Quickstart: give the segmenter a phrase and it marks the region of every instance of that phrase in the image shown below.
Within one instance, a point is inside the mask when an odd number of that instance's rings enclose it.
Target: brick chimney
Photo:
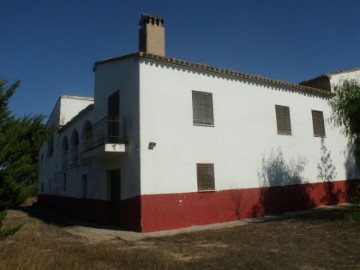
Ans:
[[[165,21],[161,18],[145,14],[144,13],[141,17],[139,24],[141,27],[139,31],[139,51],[146,52],[162,56],[165,56],[165,30],[163,26]]]

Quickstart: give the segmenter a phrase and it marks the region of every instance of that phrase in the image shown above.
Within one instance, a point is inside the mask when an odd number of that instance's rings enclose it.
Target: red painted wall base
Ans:
[[[126,229],[135,231],[148,232],[215,223],[231,221],[246,218],[299,210],[316,207],[320,205],[335,204],[347,202],[359,180],[324,182],[311,184],[261,188],[238,189],[210,192],[200,192],[172,194],[161,194],[137,196],[126,200],[121,201],[120,215],[120,226]],[[110,224],[113,215],[110,201],[101,200],[79,199],[49,195],[39,195],[39,202],[41,206],[56,209],[62,213],[101,224]]]
[[[301,185],[282,186],[276,187],[228,190],[213,192],[152,195],[144,195],[141,197],[142,225],[142,232],[147,232],[215,223],[231,221],[246,218],[306,209],[316,207],[320,205],[335,204],[347,202],[350,195],[359,181],[357,180],[351,180],[349,181],[343,181],[325,182]]]

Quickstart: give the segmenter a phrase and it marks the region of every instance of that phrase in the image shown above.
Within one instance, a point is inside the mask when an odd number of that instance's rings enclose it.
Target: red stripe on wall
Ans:
[[[325,182],[310,184],[260,188],[241,189],[212,192],[198,193],[200,192],[191,193],[148,195],[142,195],[141,200],[142,222],[142,231],[147,232],[185,227],[230,221],[269,214],[274,214],[305,209],[316,207],[320,205],[335,204],[347,202],[349,195],[358,181],[352,180],[350,181],[343,181]]]
[[[143,195],[121,201],[120,220],[120,227],[135,231],[148,232],[223,222],[232,221],[240,219],[312,208],[320,205],[335,204],[347,202],[359,180],[325,182],[309,184],[261,188],[238,189],[210,192],[200,192],[168,194]],[[111,224],[111,201],[100,200],[82,199],[50,195],[39,195],[39,202],[41,206],[54,209],[65,214],[101,224]]]

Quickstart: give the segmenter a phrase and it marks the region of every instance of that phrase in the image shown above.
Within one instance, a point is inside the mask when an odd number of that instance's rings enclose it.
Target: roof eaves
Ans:
[[[209,65],[196,63],[178,59],[164,56],[157,55],[145,52],[137,52],[115,57],[106,59],[98,61],[94,64],[93,71],[96,71],[97,66],[105,63],[114,62],[119,60],[126,59],[131,57],[135,57],[153,60],[189,68],[193,68],[204,71],[233,77],[262,82],[268,84],[284,87],[287,87],[299,91],[310,92],[318,95],[327,96],[331,97],[334,94],[329,91],[321,89],[311,87],[299,84],[295,84],[263,77],[256,75],[247,74],[236,71],[223,68],[214,67]]]
[[[330,76],[343,73],[347,73],[351,72],[358,71],[360,70],[360,67],[357,67],[353,68],[345,69],[337,71],[330,73],[325,74],[329,76]]]
[[[182,66],[199,69],[205,71],[243,79],[253,80],[269,84],[290,88],[294,90],[308,92],[324,96],[328,96],[330,97],[335,95],[329,91],[302,85],[289,83],[284,81],[274,80],[269,78],[243,73],[237,71],[221,68],[219,68],[203,64],[200,64],[163,56],[156,55],[144,52],[139,52],[139,57],[150,59],[157,61],[165,62],[177,65]]]
[[[360,67],[354,67],[356,68],[352,68],[340,70],[334,72],[323,74],[319,76],[306,80],[299,82],[299,84],[303,84],[317,80],[323,78],[327,78],[331,79],[332,75],[336,75],[338,74],[351,72],[358,71],[360,70]]]
[[[92,70],[95,71],[98,66],[105,63],[115,62],[121,60],[133,57],[138,57],[139,55],[138,51],[133,53],[131,53],[115,57],[113,57],[97,61],[95,63]]]
[[[329,80],[331,76],[328,75],[330,74],[322,74],[322,75],[306,80],[304,80],[298,83],[302,85],[303,84],[304,84],[318,80],[324,78],[329,78]]]

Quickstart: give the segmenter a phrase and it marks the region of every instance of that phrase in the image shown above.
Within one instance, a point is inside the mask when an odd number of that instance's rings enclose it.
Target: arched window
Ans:
[[[91,149],[93,144],[93,133],[92,126],[90,122],[91,121],[86,121],[83,127],[82,132],[82,140],[84,144],[83,146],[84,150],[85,151]]]
[[[78,131],[76,129],[72,132],[71,141],[71,163],[72,165],[76,165],[78,164],[79,156],[79,138]]]

